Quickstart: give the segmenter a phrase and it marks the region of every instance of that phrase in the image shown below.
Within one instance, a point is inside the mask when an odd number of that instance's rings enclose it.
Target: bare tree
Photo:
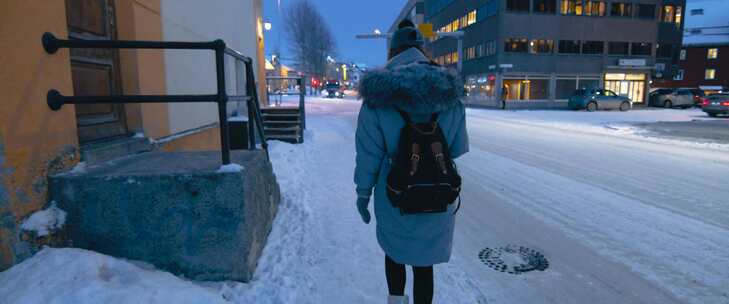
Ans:
[[[289,47],[292,53],[298,69],[310,75],[320,76],[325,76],[327,69],[327,57],[330,56],[334,57],[336,52],[336,44],[332,34],[328,26],[321,15],[313,4],[308,0],[297,0],[288,6],[285,13],[285,30],[289,43]]]

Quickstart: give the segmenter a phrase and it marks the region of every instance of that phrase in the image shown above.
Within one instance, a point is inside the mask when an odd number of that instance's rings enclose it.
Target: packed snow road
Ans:
[[[464,179],[463,204],[458,214],[453,257],[450,263],[436,266],[436,303],[729,303],[729,187],[729,153],[721,147],[643,138],[619,127],[632,120],[623,113],[599,113],[583,123],[579,116],[593,113],[537,112],[509,112],[469,109],[467,118],[472,151],[457,161]],[[324,303],[334,299],[357,303],[375,303],[384,301],[386,290],[383,271],[383,255],[377,246],[373,226],[361,223],[355,210],[355,196],[351,180],[354,163],[353,138],[359,104],[355,101],[331,101],[313,100],[308,109],[309,133],[306,144],[300,146],[278,145],[274,146],[274,167],[290,200],[283,208],[253,289],[239,292],[241,299],[264,295],[277,299],[283,296],[296,302]],[[527,246],[543,253],[550,263],[549,269],[515,275],[495,271],[483,264],[477,256],[482,249],[511,245]],[[661,114],[679,121],[683,112],[659,112],[634,113],[637,121],[660,120]]]

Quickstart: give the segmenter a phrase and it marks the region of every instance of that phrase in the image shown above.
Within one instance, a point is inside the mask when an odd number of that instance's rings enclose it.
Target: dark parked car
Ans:
[[[715,117],[719,115],[729,115],[729,93],[724,93],[722,94],[714,94],[704,98],[703,97],[702,110],[712,117]]]
[[[579,89],[581,90],[576,90],[570,98],[568,104],[569,108],[576,110],[585,109],[591,112],[599,110],[614,110],[627,111],[632,108],[632,102],[628,97],[620,96],[609,90],[599,89]]]
[[[675,108],[673,107],[688,108],[697,105],[699,100],[697,100],[698,93],[693,91],[692,89],[659,89],[649,93],[649,105],[656,107]]]
[[[327,98],[343,98],[343,89],[339,81],[330,81],[326,83],[325,88],[327,92]]]

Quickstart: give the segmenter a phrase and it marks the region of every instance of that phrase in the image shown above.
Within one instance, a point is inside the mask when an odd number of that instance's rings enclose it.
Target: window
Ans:
[[[476,56],[476,47],[474,46],[475,47],[470,47],[466,49],[466,58],[464,59],[469,60],[474,59]]]
[[[601,41],[584,41],[582,44],[582,53],[585,54],[603,54],[604,52],[604,43]]]
[[[552,53],[553,49],[554,41],[552,40],[539,39],[535,39],[530,41],[530,53]]]
[[[477,20],[477,12],[478,11],[474,10],[470,12],[469,12],[467,16],[467,25],[471,25],[475,23]]]
[[[690,12],[690,13],[692,16],[695,15],[704,15],[704,10],[702,9],[692,9]]]
[[[559,100],[569,99],[575,90],[577,86],[577,79],[556,79],[555,98]]]
[[[527,99],[536,100],[545,100],[549,99],[549,79],[531,79],[527,81],[527,85],[529,89],[529,94]]]
[[[685,71],[683,69],[679,69],[676,73],[673,78],[675,80],[683,80],[684,78]]]
[[[716,70],[714,69],[706,69],[705,74],[705,79],[708,80],[712,80],[716,79]]]
[[[679,59],[682,60],[686,60],[686,54],[687,56],[686,49],[681,49],[680,52]]]
[[[476,57],[479,58],[484,56],[484,44],[480,44],[476,46]]]
[[[486,56],[492,56],[496,54],[496,41],[493,41],[493,40],[486,43]]]
[[[664,5],[662,12],[661,21],[667,23],[676,23],[677,26],[680,26],[682,19],[682,7],[680,6],[668,5]]]
[[[637,13],[637,17],[643,19],[655,19],[656,12],[656,5],[650,4],[638,4],[637,7],[638,12]]]
[[[529,12],[530,1],[528,0],[507,0],[506,10],[512,12]]]
[[[558,52],[562,54],[579,54],[580,52],[580,41],[576,40],[559,40]]]
[[[564,15],[577,15],[576,11],[577,9],[577,2],[580,2],[580,16],[581,14],[581,4],[582,0],[560,0],[560,13]]]
[[[533,6],[534,12],[539,13],[550,14],[554,14],[556,11],[556,0],[533,0]]]
[[[594,89],[599,87],[599,84],[600,80],[598,79],[579,79],[579,83],[578,86],[579,88],[588,89]]]
[[[612,3],[611,10],[611,16],[630,17],[632,16],[632,5],[629,3]]]
[[[457,52],[453,52],[452,54],[451,52],[452,63],[455,64],[459,61],[458,53]]]
[[[584,15],[589,16],[605,16],[606,10],[606,3],[603,1],[599,1],[585,0],[584,11]]]
[[[608,45],[608,54],[611,55],[628,55],[629,53],[629,43],[625,42],[609,42]]]
[[[707,52],[707,58],[710,59],[717,59],[718,57],[718,48],[709,48]]]
[[[635,55],[648,56],[652,55],[652,44],[650,43],[632,43],[631,46],[632,51],[632,55]]]
[[[528,50],[528,40],[525,38],[511,38],[505,40],[505,52],[522,52],[526,53]]]
[[[669,44],[659,44],[657,48],[656,56],[658,57],[665,58],[671,58],[673,55],[673,45]]]

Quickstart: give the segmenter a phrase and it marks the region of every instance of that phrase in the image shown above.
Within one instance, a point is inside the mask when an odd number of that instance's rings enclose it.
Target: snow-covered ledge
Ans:
[[[280,199],[280,191],[270,163],[263,151],[235,151],[230,155],[234,164],[220,167],[220,152],[179,152],[173,153],[151,152],[117,160],[101,165],[89,167],[50,177],[50,195],[67,214],[65,229],[73,246],[128,259],[145,261],[165,270],[197,280],[226,280],[247,281],[251,278],[271,227]]]

